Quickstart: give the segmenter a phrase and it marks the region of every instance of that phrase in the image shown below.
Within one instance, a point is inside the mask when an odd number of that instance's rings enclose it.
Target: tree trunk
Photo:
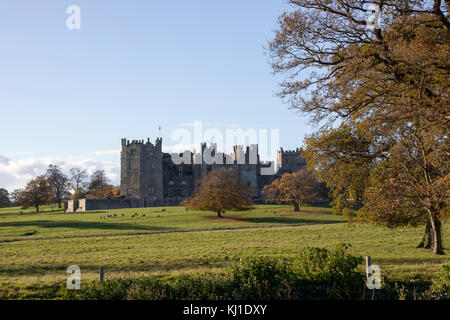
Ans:
[[[61,209],[62,207],[61,202],[62,202],[60,198],[58,201],[58,208]]]
[[[36,208],[36,212],[39,212],[39,206],[37,205],[34,207]]]
[[[422,240],[417,247],[418,248],[430,249],[431,248],[432,240],[431,225],[430,221],[427,221],[425,228],[425,233]]]
[[[432,216],[431,220],[432,240],[433,240],[432,249],[434,254],[444,254],[442,243],[441,223],[439,219]]]
[[[217,213],[217,217],[218,219],[222,218],[221,211],[218,211]]]
[[[294,203],[294,210],[295,212],[299,212],[300,210],[300,206],[296,203]]]

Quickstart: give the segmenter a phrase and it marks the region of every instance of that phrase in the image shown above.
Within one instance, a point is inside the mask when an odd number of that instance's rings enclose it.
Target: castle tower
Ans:
[[[296,172],[302,169],[306,165],[306,161],[302,156],[302,149],[298,148],[295,150],[290,150],[284,151],[281,147],[277,154],[278,170],[278,174],[282,174],[288,172],[293,173],[291,172]]]
[[[148,138],[147,143],[142,140],[134,140],[131,142],[122,138],[121,165],[121,195],[126,197],[139,199],[139,206],[145,206],[155,201],[163,199],[163,182],[162,139],[158,137],[153,145]]]

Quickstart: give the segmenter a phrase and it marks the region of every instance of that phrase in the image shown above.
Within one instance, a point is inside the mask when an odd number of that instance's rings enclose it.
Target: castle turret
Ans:
[[[163,199],[162,150],[162,139],[158,138],[154,145],[148,140],[146,144],[143,140],[134,140],[130,143],[122,138],[121,167],[121,195],[131,198],[138,198],[141,206],[145,206],[149,202]]]
[[[296,172],[302,169],[306,165],[306,161],[302,156],[302,149],[298,148],[295,150],[283,150],[281,147],[277,154],[278,170],[278,174],[282,174],[288,172],[293,173],[291,172]]]

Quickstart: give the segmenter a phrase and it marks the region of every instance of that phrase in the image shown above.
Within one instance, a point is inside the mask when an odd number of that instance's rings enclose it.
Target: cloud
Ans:
[[[68,158],[30,158],[15,160],[9,159],[1,155],[0,156],[0,188],[4,188],[10,191],[19,188],[23,188],[27,183],[29,181],[37,176],[44,174],[50,164],[54,164],[60,167],[64,173],[69,174],[71,168],[76,167],[85,168],[90,175],[97,170],[104,170],[113,185],[119,185],[120,175],[120,166],[118,163],[109,161],[101,161],[93,159],[85,159],[66,157]]]
[[[0,155],[0,164],[8,164],[10,160],[7,158]]]

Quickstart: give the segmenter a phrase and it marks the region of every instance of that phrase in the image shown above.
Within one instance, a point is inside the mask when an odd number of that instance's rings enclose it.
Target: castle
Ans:
[[[162,138],[157,138],[155,142],[140,140],[132,140],[122,139],[120,187],[121,199],[94,199],[72,200],[67,203],[66,212],[137,207],[166,206],[177,205],[183,200],[191,197],[196,187],[209,172],[221,167],[225,167],[234,169],[242,183],[252,187],[255,195],[255,202],[262,202],[261,192],[264,186],[269,184],[286,172],[296,172],[305,166],[305,161],[300,154],[300,149],[285,152],[281,147],[277,154],[277,167],[271,162],[261,162],[257,145],[251,145],[245,148],[241,146],[234,146],[231,154],[218,153],[216,144],[207,145],[203,142],[198,153],[187,151],[181,154],[171,154],[162,152]]]

